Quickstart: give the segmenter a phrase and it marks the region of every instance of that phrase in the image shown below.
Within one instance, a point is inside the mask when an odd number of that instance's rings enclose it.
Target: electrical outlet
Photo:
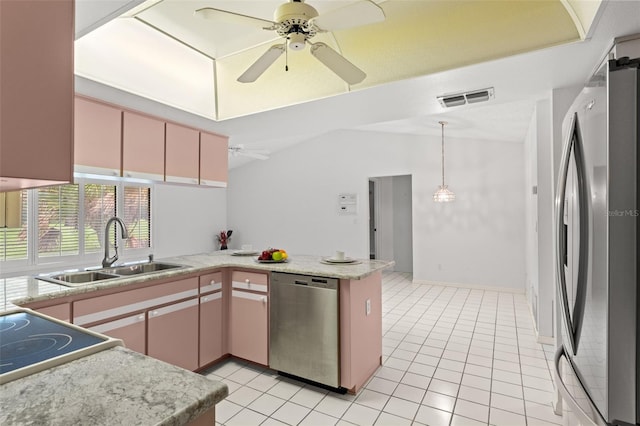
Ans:
[[[367,299],[365,305],[366,314],[367,316],[370,315],[371,311],[371,300],[369,299]]]

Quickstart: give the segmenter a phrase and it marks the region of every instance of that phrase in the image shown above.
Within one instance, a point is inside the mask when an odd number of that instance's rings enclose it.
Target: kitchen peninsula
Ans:
[[[41,376],[64,370],[63,377],[75,368],[86,368],[98,357],[114,357],[122,362],[120,366],[125,382],[115,386],[119,391],[103,389],[110,399],[120,394],[126,401],[128,392],[142,392],[133,374],[130,385],[126,383],[127,360],[137,357],[171,367],[152,358],[158,359],[191,371],[201,371],[230,355],[251,361],[268,367],[268,322],[270,275],[275,272],[339,279],[340,386],[352,393],[356,393],[381,364],[382,335],[381,312],[381,270],[393,266],[393,261],[363,260],[347,265],[325,264],[319,256],[292,255],[286,263],[257,263],[255,257],[233,256],[231,252],[219,251],[211,253],[169,258],[162,261],[184,266],[138,276],[125,276],[72,287],[55,284],[28,276],[0,279],[0,311],[23,306],[123,340],[128,349],[114,348],[16,381],[13,386],[31,389],[32,381],[42,381]],[[226,395],[226,386],[219,384],[225,388],[209,393],[209,404],[214,404]],[[183,321],[192,329],[165,327],[164,318]],[[133,317],[142,319],[142,325],[126,323]],[[91,386],[88,379],[76,386]],[[168,424],[184,424],[171,419]],[[149,355],[144,358],[134,351]],[[110,324],[126,324],[117,328]],[[136,334],[132,330],[141,330],[141,335]]]

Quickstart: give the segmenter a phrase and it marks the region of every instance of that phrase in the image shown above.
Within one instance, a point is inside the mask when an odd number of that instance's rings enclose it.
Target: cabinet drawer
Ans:
[[[216,272],[210,274],[199,276],[200,290],[200,294],[203,294],[219,290],[222,288],[222,272]]]
[[[144,313],[131,316],[97,325],[89,328],[90,330],[123,340],[125,347],[137,352],[144,354],[146,353],[146,318]]]
[[[196,277],[139,289],[125,291],[117,293],[74,302],[74,324],[83,325],[103,321],[107,319],[145,310],[157,306],[196,296],[198,295],[198,279]]]
[[[255,273],[239,271],[234,271],[232,274],[232,288],[256,291],[267,293],[268,289],[268,274]]]

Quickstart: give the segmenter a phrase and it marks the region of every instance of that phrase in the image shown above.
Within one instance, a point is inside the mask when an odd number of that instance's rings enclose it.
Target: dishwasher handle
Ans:
[[[308,282],[300,280],[294,280],[294,284],[299,285],[306,285],[304,286],[308,285]]]

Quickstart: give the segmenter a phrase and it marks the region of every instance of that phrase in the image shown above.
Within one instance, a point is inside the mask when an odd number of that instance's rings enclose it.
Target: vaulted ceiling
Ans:
[[[283,55],[253,83],[240,83],[236,79],[272,45],[281,42],[277,34],[237,15],[245,15],[273,21],[273,12],[284,0],[240,1],[218,0],[149,0],[76,40],[76,75],[217,121],[244,116],[383,85],[396,81],[410,79],[582,40],[588,32],[600,4],[600,0],[517,0],[513,1],[477,0],[384,0],[375,2],[385,15],[384,21],[315,35],[313,42],[323,41],[365,72],[367,76],[361,83],[349,85],[309,54],[309,47]],[[308,0],[321,16],[366,0]],[[208,21],[195,15],[194,11],[204,7],[234,12]]]

